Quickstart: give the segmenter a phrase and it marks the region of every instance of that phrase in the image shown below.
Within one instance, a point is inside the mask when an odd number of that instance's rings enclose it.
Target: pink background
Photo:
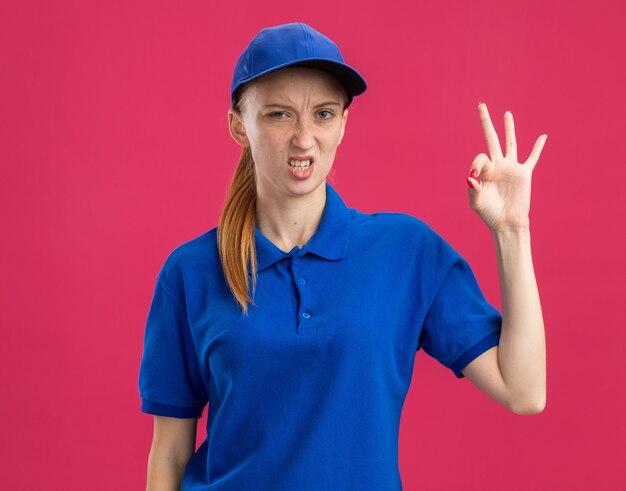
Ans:
[[[365,211],[404,211],[426,220],[468,259],[487,297],[500,308],[495,248],[488,230],[468,205],[465,178],[474,155],[487,150],[475,109],[484,99],[503,143],[503,112],[511,109],[515,118],[520,161],[526,159],[537,136],[550,135],[534,174],[531,222],[534,261],[545,318],[548,352],[548,400],[545,412],[535,416],[516,416],[421,352],[417,354],[413,382],[403,412],[400,440],[400,469],[405,490],[554,490],[621,489],[625,481],[624,365],[626,268],[625,125],[624,2],[557,1],[319,2],[93,1],[20,1],[0,3],[0,259],[1,389],[0,489],[95,490],[136,490],[145,487],[146,463],[152,435],[152,417],[141,413],[137,382],[145,321],[158,269],[173,247],[215,226],[239,152],[225,126],[232,69],[240,52],[261,27],[300,20],[329,35],[369,82],[369,90],[353,104],[346,136],[335,161],[335,186],[349,206]],[[204,437],[204,418],[200,423],[199,441]]]

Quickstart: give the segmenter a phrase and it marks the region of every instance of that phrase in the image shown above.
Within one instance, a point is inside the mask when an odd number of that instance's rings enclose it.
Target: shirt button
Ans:
[[[310,313],[306,312],[305,311],[302,315],[303,317],[307,319],[310,318]]]
[[[304,278],[301,278],[300,281],[300,282],[303,286],[306,282]]]

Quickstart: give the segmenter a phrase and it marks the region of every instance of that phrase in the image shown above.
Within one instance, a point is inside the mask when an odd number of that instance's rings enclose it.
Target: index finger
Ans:
[[[490,117],[485,103],[481,102],[478,106],[478,114],[482,127],[490,157],[492,161],[496,158],[503,158],[502,152],[498,138]]]

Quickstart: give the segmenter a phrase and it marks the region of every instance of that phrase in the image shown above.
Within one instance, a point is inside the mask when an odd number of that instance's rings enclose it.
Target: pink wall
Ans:
[[[488,230],[467,204],[465,177],[474,156],[486,149],[476,112],[478,100],[485,100],[502,140],[504,111],[514,112],[520,159],[526,159],[537,136],[550,135],[534,174],[531,222],[533,253],[546,325],[548,353],[548,400],[545,412],[535,416],[516,416],[420,352],[403,414],[400,441],[400,467],[405,490],[489,490],[618,489],[625,480],[624,369],[626,266],[624,189],[626,185],[624,2],[538,1],[341,2],[323,0],[313,3],[269,2],[144,1],[19,1],[0,4],[0,260],[2,428],[0,488],[32,490],[142,490],[152,432],[152,417],[141,413],[136,383],[146,317],[158,269],[172,248],[214,226],[239,152],[226,129],[226,115],[232,67],[245,44],[263,26],[301,20],[326,33],[340,45],[346,59],[364,74],[371,88],[353,104],[346,137],[335,162],[334,184],[349,205],[364,211],[404,211],[426,220],[469,260],[488,299],[500,307],[495,250]]]

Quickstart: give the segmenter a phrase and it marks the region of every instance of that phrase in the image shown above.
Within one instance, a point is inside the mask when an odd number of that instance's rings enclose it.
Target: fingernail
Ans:
[[[474,188],[474,186],[470,179],[468,178],[466,179],[468,186],[471,186],[469,187]]]
[[[474,178],[475,180],[478,176],[478,172],[477,169],[472,169],[470,173],[470,177]]]
[[[478,106],[480,106],[480,104],[484,104],[484,101],[479,101]]]

